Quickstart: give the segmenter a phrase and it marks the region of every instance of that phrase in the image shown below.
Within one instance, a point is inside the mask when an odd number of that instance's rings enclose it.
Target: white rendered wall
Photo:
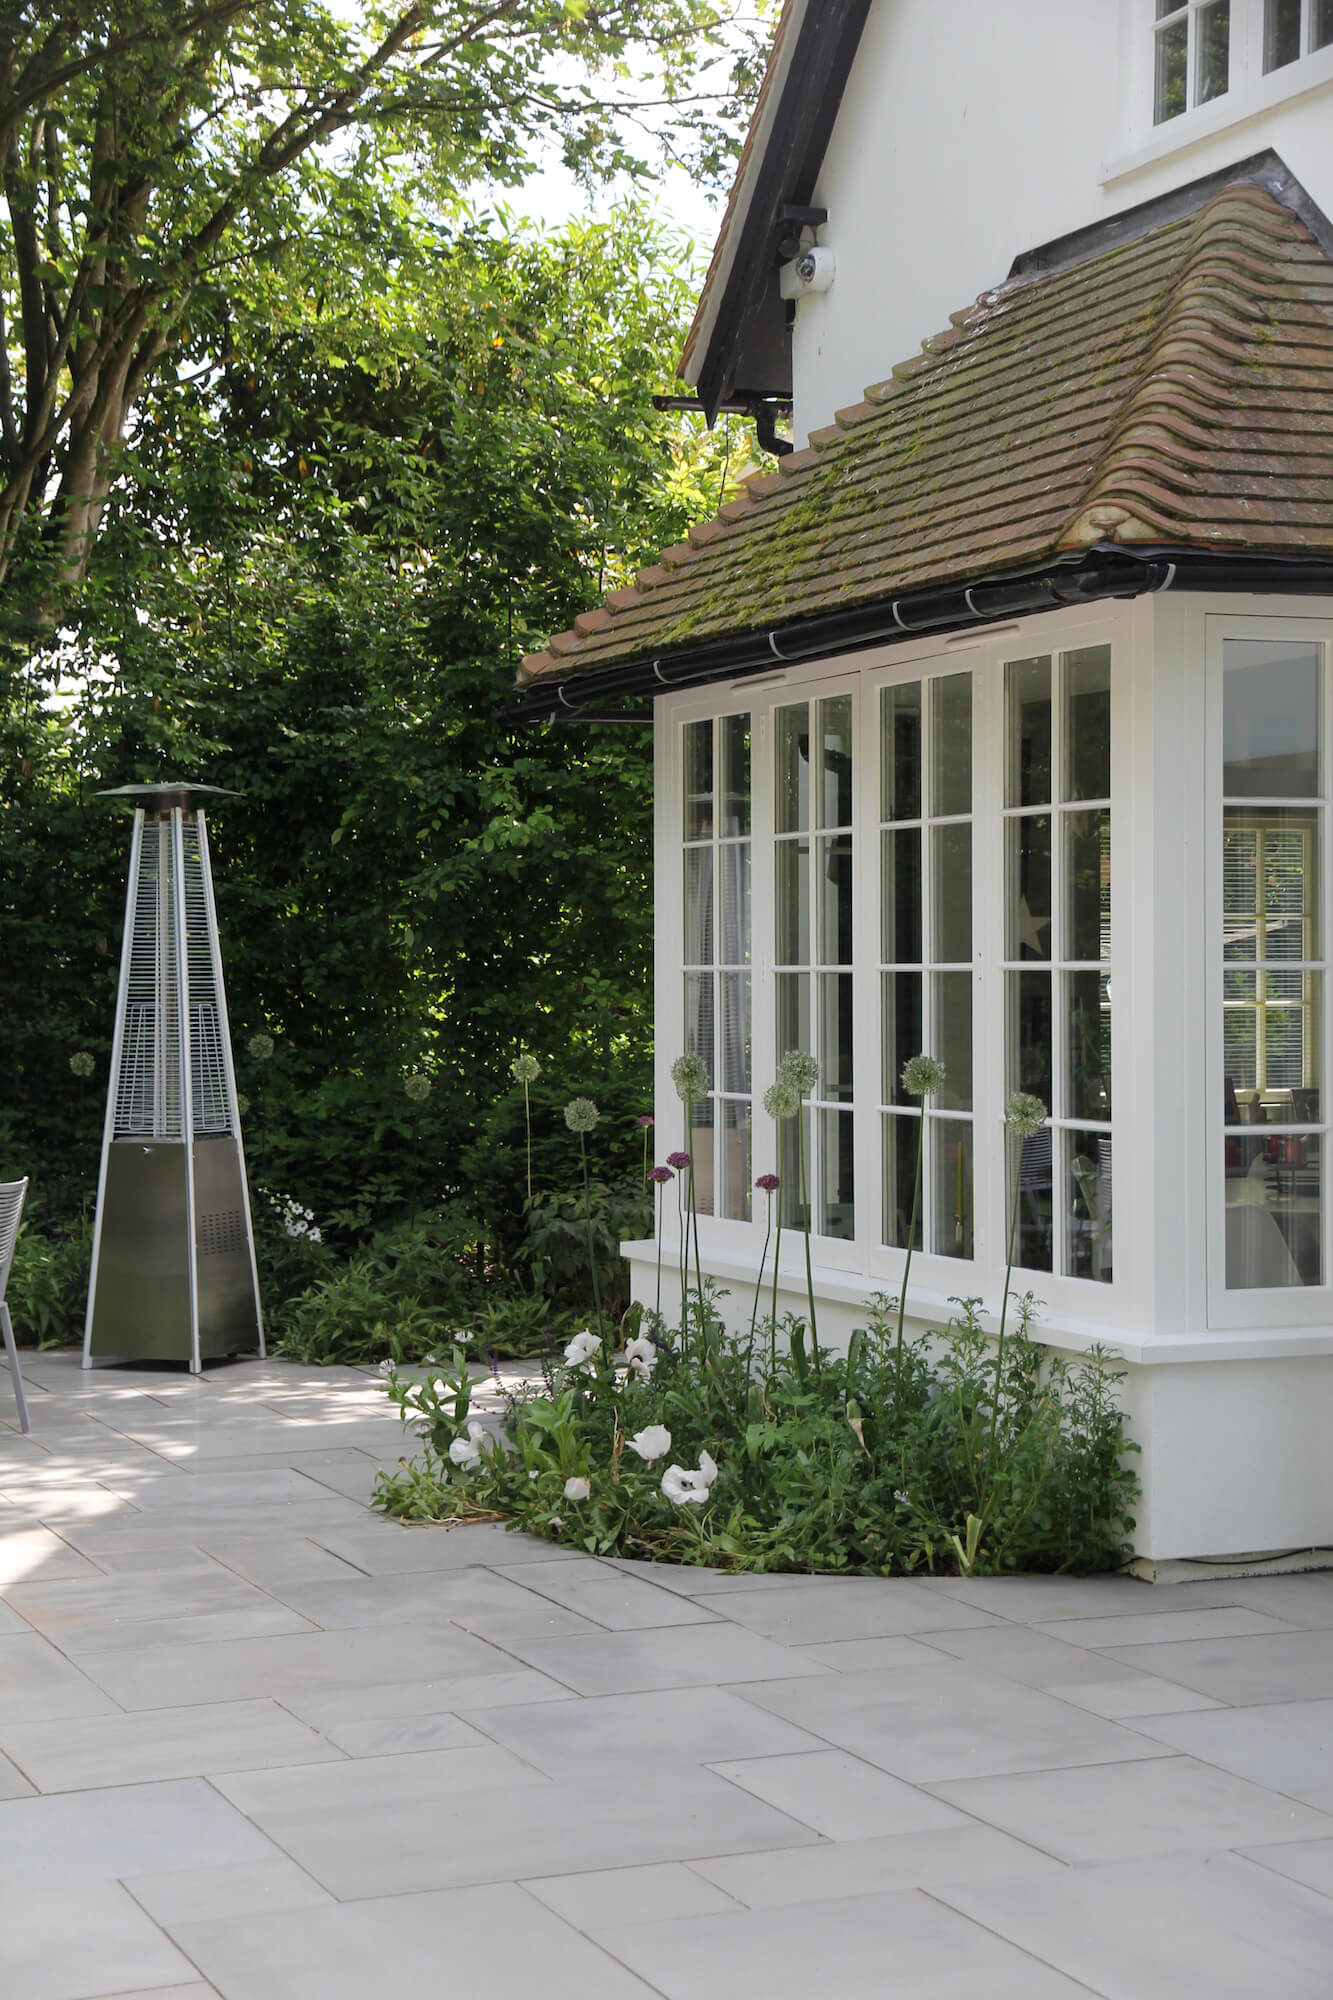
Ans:
[[[874,0],[814,197],[830,214],[819,239],[835,249],[838,273],[830,291],[799,302],[794,333],[795,428],[798,438],[860,399],[866,385],[883,379],[983,291],[1003,281],[1015,256],[1272,147],[1325,212],[1333,215],[1333,47],[1262,77],[1253,43],[1261,0],[1233,0],[1232,86],[1224,97],[1154,129],[1151,123],[1151,0]]]

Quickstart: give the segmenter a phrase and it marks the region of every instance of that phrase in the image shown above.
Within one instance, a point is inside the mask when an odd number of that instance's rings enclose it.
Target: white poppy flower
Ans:
[[[567,1366],[580,1369],[588,1367],[601,1352],[601,1340],[586,1329],[573,1337],[564,1350],[564,1359]]]
[[[666,1454],[671,1448],[671,1433],[664,1425],[648,1426],[626,1441],[629,1445],[645,1463],[651,1464]]]
[[[466,1471],[474,1469],[480,1464],[480,1453],[471,1436],[458,1436],[451,1442],[449,1449],[449,1458],[453,1465],[459,1469]]]
[[[657,1360],[657,1350],[651,1340],[646,1337],[636,1337],[627,1343],[625,1351],[627,1363],[630,1371],[640,1374],[646,1378],[652,1374]]]
[[[571,1477],[565,1481],[563,1490],[564,1495],[568,1500],[575,1501],[587,1500],[590,1496],[590,1483],[586,1478],[578,1477]]]
[[[704,1450],[700,1454],[699,1475],[708,1487],[716,1481],[718,1474],[718,1468],[708,1451]]]

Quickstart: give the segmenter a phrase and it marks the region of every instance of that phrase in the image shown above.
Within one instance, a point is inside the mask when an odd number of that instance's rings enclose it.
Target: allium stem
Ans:
[[[776,1367],[776,1336],[783,1208],[782,1197],[785,1193],[786,1184],[785,1137],[785,1121],[779,1119],[777,1127],[778,1169],[780,1186],[779,1191],[778,1216],[773,1269],[772,1308],[770,1322],[770,1382]]]
[[[767,1206],[766,1217],[766,1231],[752,1309],[752,1318],[750,1332],[750,1352],[752,1352],[756,1332],[758,1308],[763,1286],[764,1271],[772,1232],[772,1219],[773,1201],[772,1190],[767,1190],[766,1195]],[[747,1356],[747,1376],[748,1374],[748,1354]]]
[[[656,1207],[656,1302],[655,1309],[660,1328],[661,1312],[661,1270],[662,1250],[661,1185],[654,1186],[654,1196]]]
[[[529,1086],[526,1076],[524,1082],[527,1169],[527,1198],[530,1205],[532,1200],[532,1141]]]
[[[925,1113],[923,1102],[919,1122],[914,1191],[905,1262],[901,1282],[898,1304],[895,1362],[895,1404],[900,1405],[901,1399],[904,1323],[908,1281],[914,1249],[922,1189]]]
[[[585,1228],[589,1260],[589,1268],[599,1335],[605,1341],[605,1334],[602,1322],[602,1311],[592,1223],[590,1182],[586,1146],[586,1135],[581,1129],[579,1135],[585,1196]]]
[[[803,1214],[803,1234],[813,1358],[817,1372],[821,1366],[813,1283],[811,1244],[811,1204],[807,1184],[804,1121],[805,1100],[803,1098],[797,1114],[797,1133],[800,1197]]]
[[[1021,1193],[1022,1157],[1026,1139],[1020,1135],[1008,1232],[1005,1278],[997,1345],[990,1431],[987,1449],[987,1473],[990,1473],[996,1445],[1008,1300],[1010,1293]],[[1006,1160],[1009,1149],[1006,1142]]]
[[[693,1100],[689,1098],[686,1102],[687,1136],[687,1149],[689,1156],[688,1208],[690,1229],[693,1237],[696,1283],[698,1295],[699,1322],[698,1329],[702,1353],[704,1299],[702,1285],[701,1263],[697,1222],[697,1208],[695,1178],[695,1148],[693,1134]]]

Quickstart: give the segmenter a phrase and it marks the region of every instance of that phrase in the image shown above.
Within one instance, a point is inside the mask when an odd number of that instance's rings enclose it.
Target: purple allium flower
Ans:
[[[667,1165],[678,1170],[688,1167],[691,1163],[689,1153],[685,1151],[675,1151],[667,1155]]]
[[[654,1166],[649,1170],[648,1177],[649,1181],[659,1185],[664,1184],[673,1178],[672,1170],[666,1166]]]
[[[779,1177],[775,1174],[769,1173],[757,1177],[754,1184],[757,1189],[770,1194],[778,1189],[780,1185]]]
[[[637,1116],[636,1123],[639,1127],[644,1129],[651,1128],[654,1124],[654,1118],[650,1115],[644,1115]]]

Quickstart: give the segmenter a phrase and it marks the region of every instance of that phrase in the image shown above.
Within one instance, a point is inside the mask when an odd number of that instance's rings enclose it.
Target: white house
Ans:
[[[669,1064],[687,1046],[707,1056],[714,1088],[697,1138],[705,1264],[742,1297],[763,1243],[754,1175],[775,1169],[777,1138],[761,1099],[785,1048],[813,1050],[820,1072],[809,1120],[810,1212],[823,1324],[850,1328],[870,1290],[895,1291],[903,1266],[919,1112],[898,1086],[903,1058],[924,1047],[946,1062],[946,1091],[927,1110],[925,1215],[908,1304],[920,1324],[938,1323],[952,1295],[1001,1296],[1010,1170],[1020,1175],[1020,1285],[1043,1300],[1040,1337],[1069,1352],[1104,1342],[1122,1355],[1144,1486],[1135,1540],[1144,1563],[1333,1550],[1333,1214],[1322,1166],[1333,1049],[1333,225],[1333,0],[790,0],[681,370],[706,404],[752,407],[772,446],[774,410],[791,401],[800,446],[519,673],[531,714],[651,697],[657,777],[659,1139],[680,1129]],[[1049,1126],[1007,1170],[1002,1107],[1017,1086],[1050,1104]],[[652,1289],[652,1246],[630,1246],[641,1294]]]

